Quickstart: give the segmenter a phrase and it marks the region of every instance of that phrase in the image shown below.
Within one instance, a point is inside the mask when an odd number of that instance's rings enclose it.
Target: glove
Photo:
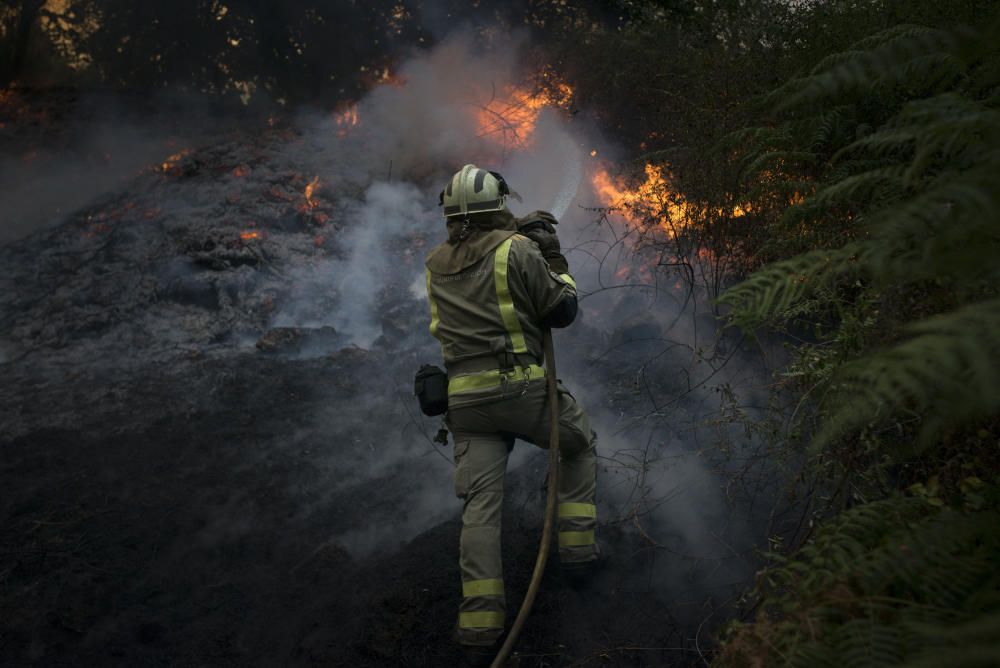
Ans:
[[[558,221],[548,212],[536,211],[518,220],[517,225],[518,232],[529,238],[537,244],[543,256],[548,262],[551,269],[557,273],[568,273],[568,265],[564,257],[561,253],[561,246],[554,226]]]
[[[517,231],[529,238],[537,244],[543,256],[547,259],[551,256],[560,254],[561,248],[560,242],[557,235],[550,225],[547,230],[543,223],[530,223]]]

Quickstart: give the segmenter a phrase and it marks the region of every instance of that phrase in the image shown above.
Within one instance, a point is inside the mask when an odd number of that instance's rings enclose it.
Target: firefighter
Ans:
[[[448,375],[448,425],[454,437],[455,493],[464,502],[460,549],[462,595],[456,633],[458,643],[469,646],[492,646],[504,631],[506,610],[501,553],[501,515],[507,459],[516,437],[545,448],[549,438],[549,420],[542,352],[542,328],[564,328],[573,322],[577,312],[576,286],[561,250],[551,214],[538,211],[517,220],[507,208],[508,185],[500,175],[469,164],[456,173],[440,196],[449,239],[428,253],[426,278],[431,314],[430,330],[440,343]],[[558,498],[558,553],[563,570],[584,578],[596,562],[600,552],[595,540],[596,435],[590,428],[588,417],[572,395],[559,383],[560,467]]]

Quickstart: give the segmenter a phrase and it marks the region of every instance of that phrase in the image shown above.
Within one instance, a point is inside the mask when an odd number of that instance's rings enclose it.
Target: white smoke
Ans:
[[[165,89],[149,101],[152,106],[164,110],[163,114],[152,119],[138,115],[127,105],[99,93],[80,94],[79,99],[60,97],[58,93],[44,93],[34,100],[30,93],[23,94],[26,108],[49,101],[61,113],[73,114],[69,119],[37,123],[10,123],[18,130],[15,134],[9,127],[3,137],[4,149],[0,160],[0,246],[67,221],[79,209],[104,195],[118,191],[144,170],[185,146],[191,146],[205,137],[217,135],[221,122],[209,114],[204,100],[174,89]],[[37,113],[44,120],[46,111]]]
[[[391,249],[399,246],[415,233],[426,230],[437,215],[425,208],[425,198],[414,184],[377,182],[368,188],[361,202],[347,202],[344,211],[350,222],[340,242],[346,256],[343,260],[330,260],[298,273],[299,292],[276,317],[276,325],[309,327],[332,326],[345,337],[345,343],[367,348],[383,333],[379,323],[378,296],[395,274]],[[316,313],[314,295],[322,291],[339,293],[335,308],[325,313]]]
[[[367,349],[383,334],[378,306],[379,296],[398,284],[415,296],[424,295],[422,258],[402,264],[399,250],[419,235],[433,245],[443,240],[445,228],[436,204],[439,191],[451,174],[469,161],[502,173],[524,202],[508,201],[515,215],[534,209],[569,209],[574,200],[589,197],[580,191],[583,174],[580,145],[588,143],[573,134],[573,128],[557,114],[543,110],[529,139],[500,134],[483,135],[476,116],[492,99],[518,83],[515,48],[487,54],[473,50],[467,38],[458,37],[402,65],[398,74],[405,84],[379,86],[357,104],[360,125],[347,138],[330,117],[303,117],[303,129],[322,157],[318,170],[328,191],[348,192],[353,188],[365,188],[362,198],[339,197],[339,210],[346,221],[338,243],[346,256],[296,273],[296,292],[275,317],[274,325],[307,327],[332,326],[344,335],[347,342]],[[325,308],[330,294],[338,294],[336,307]],[[582,220],[575,210],[569,210],[571,220]]]
[[[659,283],[625,290],[616,274],[626,264],[655,262],[655,257],[637,257],[631,240],[622,241],[622,229],[602,221],[593,208],[601,204],[587,183],[586,155],[592,146],[607,154],[606,146],[590,126],[549,110],[540,115],[529,140],[519,145],[510,137],[483,136],[475,118],[484,105],[518,81],[513,49],[490,55],[472,49],[468,40],[455,38],[403,65],[398,72],[405,84],[379,86],[357,104],[361,124],[347,140],[337,139],[337,127],[327,118],[304,127],[327,161],[321,172],[328,189],[360,189],[358,197],[341,196],[343,257],[309,269],[298,277],[299,290],[278,316],[278,325],[333,326],[352,344],[369,349],[384,334],[379,315],[384,304],[419,300],[419,314],[407,326],[431,357],[437,346],[428,334],[422,255],[446,236],[443,221],[435,205],[438,193],[452,173],[468,162],[501,172],[524,201],[508,203],[516,215],[540,208],[560,214],[559,235],[584,298],[577,340],[570,331],[557,333],[559,372],[590,410],[592,422],[602,434],[622,433],[599,441],[600,454],[626,464],[602,467],[600,501],[602,517],[617,522],[637,511],[650,536],[682,554],[717,564],[713,581],[738,579],[752,572],[746,560],[732,559],[732,549],[745,551],[753,542],[749,516],[735,510],[726,496],[718,469],[672,434],[683,428],[698,434],[697,423],[717,407],[715,386],[738,382],[744,367],[715,369],[700,360],[711,356],[717,329],[702,292],[686,300],[674,277],[652,270]],[[450,496],[450,467],[436,460],[435,474],[412,479],[415,512],[391,526],[364,526],[341,538],[362,553],[428,528],[459,506]],[[594,356],[602,345],[617,352],[618,368],[638,368],[637,375],[650,374],[658,395],[647,398],[637,383],[633,405],[652,414],[649,420],[610,412],[603,378],[595,377]],[[379,470],[416,458],[412,443],[393,440],[379,445]],[[669,589],[683,585],[684,572],[675,569],[650,579]],[[519,446],[516,462],[539,467],[534,447]],[[655,409],[657,400],[669,400],[675,389],[680,404],[666,414]],[[657,443],[642,458],[630,459],[638,447],[630,439]],[[316,312],[329,294],[337,294],[329,309]],[[437,422],[425,419],[423,426],[432,432]],[[415,238],[425,241],[419,249],[410,248]]]

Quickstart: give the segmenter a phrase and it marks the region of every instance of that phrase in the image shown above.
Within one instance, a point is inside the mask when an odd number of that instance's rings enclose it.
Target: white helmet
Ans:
[[[504,210],[510,191],[504,178],[498,173],[481,169],[471,164],[467,164],[459,172],[455,173],[445,190],[440,193],[439,204],[443,206],[444,218],[466,217],[470,214]]]

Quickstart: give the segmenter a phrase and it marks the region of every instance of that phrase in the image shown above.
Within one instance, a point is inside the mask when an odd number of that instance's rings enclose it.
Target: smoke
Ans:
[[[509,203],[516,215],[540,208],[561,214],[559,234],[581,293],[580,321],[556,335],[560,375],[588,411],[600,438],[599,507],[608,526],[637,527],[662,551],[687,555],[647,577],[667,594],[691,584],[692,562],[716,564],[694,584],[705,587],[752,572],[750,560],[741,557],[761,534],[759,512],[737,508],[724,486],[730,469],[705,444],[714,442],[728,393],[743,395],[760,382],[761,368],[739,349],[724,351],[704,288],[689,293],[679,274],[658,268],[655,253],[637,252],[621,221],[592,210],[601,203],[587,182],[594,148],[602,157],[615,151],[584,118],[542,110],[529,134],[506,125],[485,133],[479,120],[493,100],[522,83],[515,44],[490,53],[470,37],[458,35],[402,64],[395,74],[401,82],[378,86],[357,103],[358,125],[349,127],[326,111],[312,110],[296,116],[291,141],[264,146],[216,147],[212,151],[240,157],[213,173],[153,186],[143,196],[165,206],[158,218],[166,231],[183,230],[163,246],[190,259],[162,268],[163,290],[139,285],[156,299],[145,326],[161,340],[246,354],[246,346],[226,347],[229,321],[254,324],[246,343],[270,328],[335,328],[337,346],[368,351],[365,382],[347,411],[335,400],[339,385],[315,388],[316,416],[304,430],[321,434],[380,433],[371,443],[332,444],[322,456],[330,476],[321,484],[302,482],[302,507],[318,514],[352,500],[354,490],[390,485],[407,506],[373,509],[360,524],[333,529],[330,538],[361,556],[417,535],[460,510],[452,491],[450,453],[438,457],[427,439],[439,422],[417,416],[410,388],[416,365],[441,359],[429,332],[422,256],[446,236],[436,197],[450,175],[468,162],[501,172],[524,201]],[[89,134],[80,155],[106,148],[122,159],[110,170],[60,154],[57,169],[24,170],[18,158],[0,160],[0,187],[6,206],[0,233],[9,239],[60,218],[50,210],[32,214],[40,199],[66,213],[167,155],[162,150],[165,133],[114,124]],[[336,237],[331,254],[314,253],[312,234],[274,214],[271,219],[294,231],[242,245],[238,233],[269,214],[270,201],[248,203],[249,180],[278,202],[303,196],[281,180],[289,165],[320,183],[318,195],[331,203],[331,223],[315,230]],[[543,453],[523,443],[516,448],[509,468],[527,467],[532,477],[545,465]],[[620,272],[646,267],[653,279],[640,285]],[[329,345],[299,351],[302,357],[330,355]],[[271,447],[293,449],[295,440],[282,436]],[[194,216],[210,221],[197,229],[182,228]],[[267,318],[238,320],[253,307]],[[88,285],[107,279],[87,274]]]
[[[3,112],[11,115],[0,126],[0,137],[4,150],[0,157],[0,245],[64,222],[80,209],[107,194],[118,191],[141,173],[201,137],[216,134],[220,121],[209,116],[204,99],[170,90],[146,100],[120,101],[96,94],[87,94],[80,97],[66,93],[43,94],[12,92],[4,102]]]
[[[334,326],[352,344],[368,348],[383,334],[379,302],[398,301],[399,295],[384,292],[404,286],[412,295],[424,296],[422,258],[400,256],[417,237],[432,245],[443,240],[444,226],[440,212],[432,208],[446,179],[468,161],[502,171],[524,201],[509,203],[516,214],[533,209],[569,208],[582,179],[580,142],[554,113],[541,113],[529,142],[502,132],[484,136],[476,116],[496,96],[518,82],[515,48],[487,54],[474,48],[468,36],[457,36],[398,68],[403,85],[381,85],[357,103],[359,127],[345,139],[336,122],[325,115],[303,114],[299,126],[321,156],[316,168],[327,192],[339,191],[339,217],[347,221],[338,240],[346,257],[295,273],[295,291],[274,320],[275,326]],[[332,289],[340,293],[337,306],[317,312]],[[364,187],[364,195],[354,200],[343,193]]]
[[[515,50],[486,54],[465,37],[456,37],[400,66],[399,75],[405,84],[380,86],[357,103],[359,126],[345,138],[328,116],[302,116],[299,126],[320,157],[316,164],[326,192],[338,191],[341,257],[299,270],[293,276],[294,290],[273,321],[276,326],[335,327],[345,342],[365,349],[387,345],[393,350],[412,350],[424,363],[439,360],[435,341],[428,335],[422,255],[445,236],[443,221],[433,205],[446,178],[468,161],[501,172],[523,200],[508,203],[516,215],[538,208],[561,213],[559,233],[582,294],[580,322],[557,336],[560,373],[588,410],[601,436],[600,512],[609,524],[641,527],[645,539],[680,558],[645,578],[664,591],[737,582],[754,571],[748,549],[756,543],[760,518],[739,508],[724,489],[729,464],[698,444],[719,437],[720,387],[737,395],[760,383],[761,368],[755,359],[740,352],[727,358],[704,289],[689,290],[680,275],[652,269],[653,280],[640,285],[618,274],[657,264],[655,253],[638,252],[623,223],[594,210],[600,203],[585,177],[591,147],[606,155],[614,151],[589,124],[544,109],[528,138],[502,132],[484,134],[477,116],[493,98],[519,83]],[[374,481],[390,472],[408,491],[412,513],[354,528],[335,539],[362,554],[428,528],[459,508],[450,491],[450,466],[413,445],[420,432],[407,428],[405,435],[379,444],[377,458],[355,474]],[[374,384],[365,404],[386,419],[387,385]],[[390,369],[399,395],[406,394],[413,369],[401,362]],[[542,465],[533,446],[521,445],[509,467]],[[386,310],[406,304],[391,333],[386,331]],[[426,435],[437,428],[434,420],[415,419]],[[319,415],[320,426],[343,417]]]
[[[414,184],[376,182],[367,189],[363,200],[357,202],[349,201],[342,205],[343,214],[349,222],[340,242],[346,257],[342,260],[327,261],[293,276],[294,294],[276,318],[275,325],[307,327],[332,326],[343,336],[345,343],[367,348],[383,333],[380,321],[379,296],[395,275],[391,249],[397,248],[416,232],[427,230],[438,217],[423,207],[425,198]],[[316,305],[324,303],[318,296],[333,289],[339,291],[336,307],[325,313],[317,312]]]
[[[0,244],[12,241],[64,218],[100,195],[114,190],[145,167],[164,157],[165,136],[149,137],[143,128],[102,125],[90,131],[81,143],[72,147],[42,154],[30,151],[0,159],[0,198],[4,202],[0,228]]]

